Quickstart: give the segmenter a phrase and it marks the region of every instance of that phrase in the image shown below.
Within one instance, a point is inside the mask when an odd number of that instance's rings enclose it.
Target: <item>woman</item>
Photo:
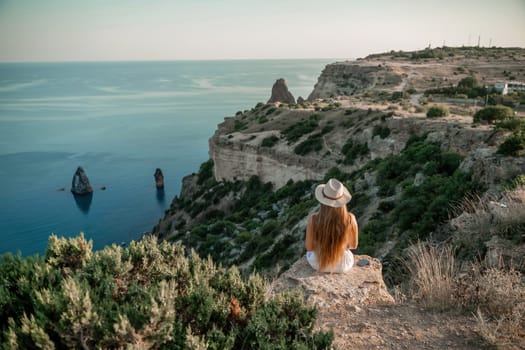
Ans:
[[[358,229],[356,220],[353,214],[347,211],[346,204],[350,201],[351,197],[349,192],[342,183],[334,179],[330,179],[326,184],[322,184],[316,187],[315,195],[320,204],[320,209],[309,218],[307,223],[305,244],[307,252],[306,256],[309,263],[315,270],[323,272],[345,272],[351,269],[354,263],[354,259],[352,254],[349,249],[356,249],[358,244]]]

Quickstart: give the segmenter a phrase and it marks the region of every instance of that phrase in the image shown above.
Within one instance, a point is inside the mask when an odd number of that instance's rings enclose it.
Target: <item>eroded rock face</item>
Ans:
[[[304,292],[307,303],[317,306],[323,309],[335,306],[355,307],[359,307],[376,304],[389,304],[395,301],[388,291],[382,277],[382,265],[377,259],[364,255],[354,255],[356,263],[360,260],[368,260],[369,264],[364,266],[355,265],[349,272],[341,274],[333,273],[321,273],[312,269],[304,257],[292,265],[290,269],[281,275],[273,284],[273,292],[277,293],[287,290],[298,288]]]
[[[274,84],[272,88],[272,93],[270,98],[267,103],[271,103],[280,102],[290,104],[295,104],[295,99],[288,89],[285,80],[281,78],[277,80]]]
[[[249,143],[229,137],[217,131],[209,142],[209,154],[214,163],[214,176],[217,181],[224,181],[247,180],[255,174],[263,182],[272,182],[277,189],[283,186],[290,180],[297,181],[312,179],[321,179],[326,171],[331,167],[333,163],[320,160],[316,157],[299,157],[293,153],[293,148],[286,146],[269,149],[262,148],[258,145],[267,133],[261,133]]]
[[[161,169],[159,168],[157,168],[154,174],[154,176],[157,190],[158,189],[163,189],[164,187],[164,177]]]
[[[84,170],[81,166],[79,166],[76,171],[73,177],[72,182],[71,192],[76,195],[84,195],[89,194],[93,192],[92,186],[91,186],[88,178]]]
[[[311,94],[308,97],[308,101],[313,101],[319,98],[328,98],[336,96],[348,96],[365,92],[376,87],[385,88],[394,87],[401,83],[401,77],[390,68],[374,62],[362,62],[350,61],[348,62],[339,62],[327,65],[318,79]]]

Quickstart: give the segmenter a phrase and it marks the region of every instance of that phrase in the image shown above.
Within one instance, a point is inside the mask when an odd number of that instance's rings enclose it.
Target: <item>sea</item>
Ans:
[[[224,118],[268,100],[271,94],[271,88],[276,79],[284,78],[293,96],[307,98],[323,68],[335,59],[306,59],[302,60],[239,60],[126,62],[10,63],[0,63],[0,254],[11,253],[24,255],[45,254],[50,234],[66,237],[78,236],[82,231],[87,238],[93,240],[95,250],[113,244],[125,245],[150,231],[163,216],[174,197],[180,193],[182,177],[199,171],[199,165],[208,160],[208,140]],[[94,190],[91,197],[74,197],[70,191],[73,176],[78,166],[83,167]],[[164,191],[157,191],[153,174],[157,168],[162,168],[165,184]]]

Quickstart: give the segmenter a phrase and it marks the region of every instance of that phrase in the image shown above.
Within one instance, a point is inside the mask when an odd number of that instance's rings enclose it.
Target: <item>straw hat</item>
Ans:
[[[328,206],[333,207],[339,207],[346,204],[350,201],[352,197],[348,190],[342,183],[335,179],[331,179],[325,184],[321,184],[316,187],[315,194],[316,199],[321,203]]]

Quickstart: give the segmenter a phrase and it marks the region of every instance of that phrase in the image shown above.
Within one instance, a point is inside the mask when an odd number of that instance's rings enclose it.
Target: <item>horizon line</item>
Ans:
[[[53,63],[129,63],[134,62],[138,63],[143,62],[179,62],[200,61],[204,62],[209,61],[271,61],[314,60],[355,60],[356,58],[315,57],[303,57],[301,58],[212,58],[190,59],[192,58],[184,59],[137,59],[93,60],[22,60],[18,61],[6,60],[0,60],[0,64],[8,64]]]

